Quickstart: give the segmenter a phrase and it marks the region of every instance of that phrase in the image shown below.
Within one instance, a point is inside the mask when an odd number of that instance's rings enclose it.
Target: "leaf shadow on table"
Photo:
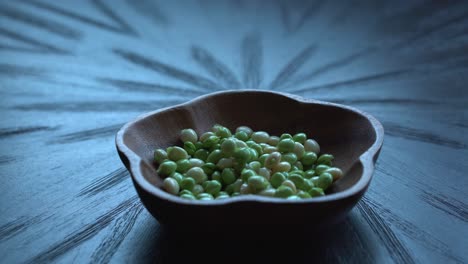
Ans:
[[[351,212],[347,219],[339,224],[315,234],[303,234],[293,226],[271,230],[272,236],[267,238],[258,237],[252,232],[239,232],[230,234],[230,230],[228,226],[221,232],[226,235],[222,237],[214,233],[207,232],[197,233],[177,233],[171,230],[161,227],[143,241],[139,241],[143,247],[137,247],[143,252],[135,252],[135,256],[139,256],[138,263],[208,263],[212,262],[221,263],[254,263],[275,263],[279,262],[286,263],[376,263],[378,252],[377,244],[373,241],[369,241],[369,236],[363,233],[369,232],[368,228],[362,221],[357,213]],[[281,236],[286,232],[295,234],[287,237]]]

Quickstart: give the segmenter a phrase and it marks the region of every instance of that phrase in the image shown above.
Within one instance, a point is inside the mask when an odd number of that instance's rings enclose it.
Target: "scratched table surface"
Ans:
[[[468,138],[468,3],[461,1],[384,1],[189,1],[111,0],[66,1],[22,0],[0,2],[0,98],[1,108],[0,143],[0,263],[176,263],[184,261],[217,261],[307,263],[313,262],[338,263],[468,263],[468,208],[467,204]],[[141,204],[128,174],[118,157],[114,143],[115,134],[124,123],[145,112],[180,103],[213,91],[242,88],[282,91],[310,98],[347,104],[369,112],[380,120],[385,128],[385,140],[370,188],[345,221],[320,236],[304,237],[295,227],[271,232],[296,232],[299,238],[288,241],[264,241],[253,234],[232,234],[231,239],[220,240],[213,236],[175,236],[160,226]]]

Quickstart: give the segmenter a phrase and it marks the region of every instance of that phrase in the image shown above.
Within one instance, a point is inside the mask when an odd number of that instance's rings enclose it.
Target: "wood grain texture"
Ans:
[[[245,262],[248,253],[263,252],[251,261],[309,263],[311,254],[320,263],[467,263],[468,180],[465,174],[468,169],[468,91],[466,87],[468,68],[468,5],[466,1],[376,1],[363,0],[341,1],[245,1],[241,0],[207,1],[94,0],[74,1],[19,0],[0,2],[0,178],[0,253],[2,263],[123,263],[191,261],[206,261],[205,249],[211,248],[215,258]],[[134,188],[115,151],[114,135],[121,126],[142,113],[180,103],[210,92],[237,88],[270,89],[294,93],[302,96],[355,106],[377,117],[384,125],[386,136],[373,181],[363,199],[342,224],[313,239],[301,237],[297,229],[298,241],[289,241],[287,247],[263,239],[245,240],[246,234],[233,235],[231,241],[195,240],[166,232],[148,213],[137,198]]]

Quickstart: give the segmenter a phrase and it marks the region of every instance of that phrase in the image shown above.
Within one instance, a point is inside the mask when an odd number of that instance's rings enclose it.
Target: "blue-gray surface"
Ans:
[[[2,121],[0,128],[0,263],[77,262],[177,262],[182,260],[261,261],[367,263],[468,263],[468,208],[467,203],[468,139],[468,4],[462,1],[384,1],[205,1],[96,0],[72,1],[21,0],[0,2],[0,96]],[[147,111],[178,103],[212,91],[239,88],[267,89],[294,93],[306,97],[348,104],[369,112],[382,121],[386,130],[385,141],[372,183],[367,193],[345,222],[323,237],[309,237],[304,241],[261,241],[255,244],[240,245],[239,238],[254,238],[255,234],[232,234],[232,241],[219,241],[215,238],[191,237],[176,239],[167,236],[140,203],[132,184],[115,151],[114,136],[122,124]],[[301,232],[291,228],[272,232]]]

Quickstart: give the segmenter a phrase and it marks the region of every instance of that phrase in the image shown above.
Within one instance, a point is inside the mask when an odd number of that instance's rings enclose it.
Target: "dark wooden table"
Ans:
[[[195,260],[234,261],[272,263],[279,259],[286,263],[336,262],[343,263],[468,263],[468,208],[467,204],[468,138],[468,4],[462,1],[389,1],[377,3],[373,1],[192,1],[117,0],[61,1],[28,0],[0,2],[0,85],[1,114],[0,143],[0,263],[40,263],[175,262]],[[303,237],[295,227],[271,232],[297,232],[297,241],[263,241],[254,234],[232,234],[230,241],[221,241],[215,237],[170,236],[141,205],[128,174],[119,160],[114,143],[115,132],[126,122],[145,112],[186,101],[214,90],[249,88],[284,91],[311,98],[348,104],[371,113],[383,123],[386,132],[385,141],[370,189],[345,222],[320,236]]]

